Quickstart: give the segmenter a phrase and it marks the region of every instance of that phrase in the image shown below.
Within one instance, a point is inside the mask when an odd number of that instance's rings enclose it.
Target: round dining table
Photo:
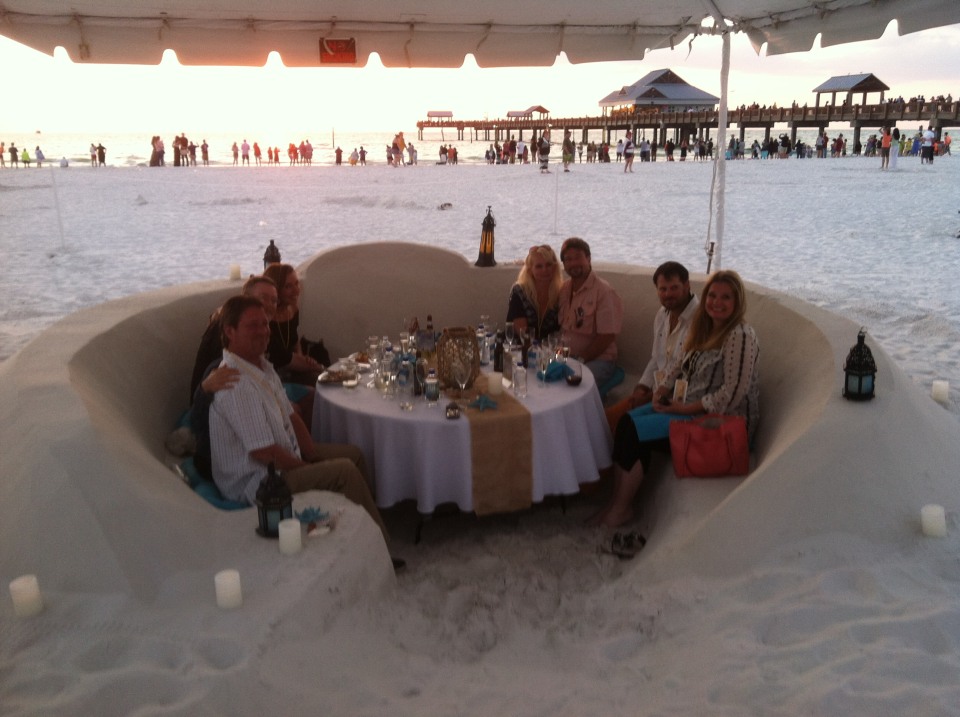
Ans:
[[[362,376],[359,385],[350,389],[337,384],[318,383],[312,423],[314,439],[320,442],[352,443],[362,449],[377,505],[385,508],[413,498],[420,514],[431,514],[440,504],[453,503],[465,512],[474,510],[472,465],[485,456],[472,457],[469,413],[477,408],[465,408],[458,419],[447,418],[446,406],[456,395],[457,388],[441,396],[440,404],[428,405],[422,396],[416,396],[412,410],[403,410],[397,397],[385,397],[375,389],[367,386],[368,376]],[[582,368],[583,383],[573,387],[563,381],[544,383],[529,373],[528,396],[519,400],[529,412],[532,467],[532,502],[539,503],[548,495],[576,495],[580,484],[597,480],[599,471],[611,464],[612,438],[593,376],[586,367]],[[488,373],[493,380],[501,380],[501,373]],[[509,382],[503,392],[510,393]]]

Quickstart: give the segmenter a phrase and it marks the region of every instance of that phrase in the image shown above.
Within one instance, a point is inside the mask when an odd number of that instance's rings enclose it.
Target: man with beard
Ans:
[[[624,413],[651,401],[654,392],[659,382],[658,377],[665,376],[682,357],[682,347],[693,316],[699,303],[697,297],[691,293],[688,270],[679,262],[669,261],[660,265],[654,272],[653,279],[661,306],[654,320],[654,340],[650,359],[636,387],[631,395],[606,410],[607,418],[612,431]]]
[[[559,298],[559,318],[564,342],[570,349],[570,354],[587,366],[593,374],[598,388],[611,378],[616,370],[617,350],[616,339],[621,330],[623,314],[622,300],[613,288],[605,281],[592,272],[591,258],[589,245],[581,238],[572,237],[565,240],[561,248],[560,259],[569,278],[561,287]]]

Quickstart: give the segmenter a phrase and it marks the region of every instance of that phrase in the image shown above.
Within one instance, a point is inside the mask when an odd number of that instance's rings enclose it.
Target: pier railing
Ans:
[[[606,138],[612,133],[629,129],[668,130],[686,130],[693,135],[718,126],[719,111],[715,109],[668,112],[639,109],[635,111],[617,111],[598,116],[521,118],[505,118],[474,120],[445,119],[420,121],[417,125],[420,139],[426,129],[455,129],[458,140],[465,140],[465,132],[470,131],[469,140],[495,141],[513,136],[523,137],[526,131],[538,134],[548,127],[554,132],[567,129],[581,131],[584,140],[589,130],[601,130]],[[892,102],[870,105],[838,105],[775,107],[741,107],[728,109],[728,126],[751,127],[764,127],[768,130],[779,123],[792,128],[809,127],[824,128],[831,123],[846,123],[857,130],[866,127],[913,123],[933,127],[939,136],[943,128],[960,126],[960,102]]]

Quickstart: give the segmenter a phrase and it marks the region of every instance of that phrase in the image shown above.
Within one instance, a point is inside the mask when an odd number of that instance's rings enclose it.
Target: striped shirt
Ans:
[[[214,481],[225,498],[253,504],[260,482],[266,474],[266,467],[252,458],[251,452],[276,444],[300,457],[299,447],[290,417],[293,410],[273,366],[264,357],[261,368],[224,349],[222,365],[240,369],[240,378],[233,387],[217,392],[209,412],[212,464]]]

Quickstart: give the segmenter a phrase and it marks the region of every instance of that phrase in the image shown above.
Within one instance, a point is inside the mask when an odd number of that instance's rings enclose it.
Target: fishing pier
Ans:
[[[422,141],[427,131],[434,140],[437,132],[445,141],[445,130],[451,130],[457,141],[498,142],[509,138],[528,139],[538,137],[548,126],[556,139],[556,131],[568,130],[583,143],[589,142],[589,132],[600,133],[602,141],[615,142],[617,134],[632,130],[635,137],[647,135],[654,144],[661,145],[669,138],[677,142],[684,137],[708,138],[719,127],[719,110],[703,109],[674,112],[643,108],[613,110],[605,115],[562,118],[548,117],[513,117],[477,120],[458,120],[451,117],[437,117],[417,122],[418,138]],[[769,139],[775,125],[786,125],[795,144],[798,129],[813,128],[823,131],[831,124],[844,123],[853,129],[853,143],[859,143],[862,129],[899,126],[901,130],[916,127],[932,127],[939,140],[945,128],[960,127],[960,101],[948,102],[907,102],[893,101],[876,104],[842,104],[838,105],[777,107],[743,107],[727,110],[727,126],[739,128],[739,138],[743,141],[747,129],[763,128],[765,141]]]

